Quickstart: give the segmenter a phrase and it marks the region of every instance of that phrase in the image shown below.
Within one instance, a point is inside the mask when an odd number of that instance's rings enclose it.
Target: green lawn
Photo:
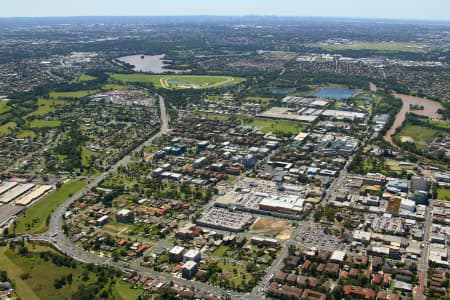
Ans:
[[[43,116],[55,111],[57,106],[63,106],[68,105],[71,103],[69,102],[64,100],[56,99],[49,99],[39,98],[38,101],[38,109],[27,115],[28,116]]]
[[[130,284],[123,281],[120,281],[115,284],[113,288],[113,295],[116,299],[129,300],[133,300],[138,298],[143,292],[141,289],[136,289],[132,288]]]
[[[219,266],[222,270],[222,274],[221,275],[233,282],[236,286],[240,286],[244,281],[247,282],[251,281],[252,275],[248,273],[247,273],[246,269],[244,266],[232,263],[226,263],[222,261],[218,261],[218,268]],[[246,278],[244,280],[243,276],[245,274]]]
[[[99,155],[99,153],[94,152],[90,150],[84,146],[82,148],[82,163],[83,167],[89,167],[90,165],[90,161],[92,157],[98,157]]]
[[[84,269],[83,265],[79,264],[74,268],[63,266],[57,266],[50,261],[46,261],[41,258],[39,253],[52,250],[49,248],[41,247],[33,249],[31,245],[27,244],[30,253],[26,256],[19,255],[14,251],[6,247],[0,248],[0,268],[5,269],[16,285],[16,293],[23,299],[71,299],[71,295],[78,290],[79,284],[88,284],[96,282],[96,276],[91,272],[88,281],[82,280],[81,275]],[[68,275],[70,272],[73,276],[73,281],[71,285],[66,284],[60,289],[56,289],[53,284],[55,280]],[[30,273],[30,279],[21,279],[20,275],[26,273]]]
[[[2,114],[10,110],[11,108],[11,107],[6,105],[7,103],[7,101],[0,101],[0,114]]]
[[[398,172],[407,171],[412,171],[414,170],[414,166],[407,165],[403,166],[400,166],[400,164],[398,161],[388,160],[386,162],[386,166],[392,171]]]
[[[91,90],[80,90],[80,91],[60,92],[51,92],[50,95],[51,98],[60,99],[77,99],[82,98],[87,96],[92,95],[98,92],[99,91]]]
[[[31,128],[53,128],[60,127],[61,125],[61,121],[57,120],[44,120],[36,119],[32,121],[29,124]]]
[[[351,44],[334,44],[330,45],[316,44],[310,44],[309,46],[315,47],[319,47],[326,50],[369,50],[378,51],[401,52],[410,52],[419,53],[426,52],[426,50],[421,44],[413,42],[355,42]]]
[[[400,132],[396,134],[396,138],[397,137],[401,140],[402,135],[403,136],[405,137],[409,137],[413,138],[415,143],[418,148],[422,149],[426,147],[430,138],[434,137],[440,132],[437,130],[421,126],[408,124],[402,128]]]
[[[126,85],[112,84],[106,84],[102,86],[102,90],[108,91],[111,90],[127,90],[130,88]]]
[[[72,180],[63,185],[61,188],[49,194],[39,201],[27,209],[25,213],[20,216],[17,220],[16,230],[16,234],[26,234],[24,233],[34,234],[44,232],[47,228],[46,219],[57,207],[63,203],[72,195],[79,191],[87,184],[87,180],[83,180]]]
[[[446,121],[430,120],[428,122],[433,125],[439,128],[443,128],[442,129],[446,130],[450,129],[450,122]]]
[[[217,88],[226,85],[236,84],[244,81],[244,78],[223,76],[207,76],[185,75],[153,75],[136,73],[134,74],[110,74],[111,78],[123,83],[152,83],[156,88],[175,89],[198,89]]]
[[[17,138],[35,138],[36,136],[36,135],[33,131],[29,130],[22,130],[17,134]]]
[[[212,251],[212,254],[213,256],[220,257],[220,258],[224,257],[225,253],[229,250],[229,247],[224,245],[219,246],[213,253]]]
[[[0,135],[7,135],[11,133],[11,130],[9,129],[16,127],[17,124],[14,122],[9,122],[0,126]]]
[[[450,202],[450,189],[448,188],[441,187],[437,188],[437,199],[440,200],[449,200]]]
[[[97,79],[97,77],[85,74],[81,75],[76,79],[77,82],[81,82],[92,81]]]
[[[77,262],[74,267],[62,266],[58,266],[51,261],[40,257],[42,252],[49,252],[59,254],[53,248],[25,243],[29,251],[27,255],[20,255],[16,252],[8,247],[0,247],[0,269],[7,271],[8,276],[15,284],[15,290],[17,294],[21,299],[32,300],[46,299],[51,300],[76,300],[72,295],[79,290],[82,284],[88,286],[96,283],[98,278],[94,272],[88,271],[87,265],[82,263]],[[113,284],[111,280],[106,284],[105,288],[111,290],[112,298],[107,298],[122,300],[137,299],[140,294],[142,294],[142,290],[136,289],[132,289],[129,284],[122,281],[116,277],[117,282]],[[56,289],[54,285],[54,281],[70,274],[72,274],[73,279],[71,284],[65,284],[61,289]],[[30,279],[22,279],[21,274],[29,273]],[[87,280],[82,277],[83,272],[87,272],[88,276]]]

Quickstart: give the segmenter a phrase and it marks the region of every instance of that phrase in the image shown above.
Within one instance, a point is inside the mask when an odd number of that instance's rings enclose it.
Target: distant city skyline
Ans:
[[[450,20],[450,0],[444,0],[313,0],[230,0],[224,1],[220,0],[168,0],[156,2],[145,0],[79,0],[73,1],[37,0],[14,0],[3,4],[0,13],[0,17],[45,17],[68,16],[173,16],[196,15],[219,15],[223,16],[252,15],[285,16],[302,16],[360,18],[411,19],[426,20]]]

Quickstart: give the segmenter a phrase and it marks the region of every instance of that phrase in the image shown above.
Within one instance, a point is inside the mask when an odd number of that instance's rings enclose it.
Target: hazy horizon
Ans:
[[[380,0],[376,1],[372,0],[363,1],[359,0],[317,0],[313,3],[302,0],[283,0],[279,1],[267,0],[230,0],[226,2],[215,0],[168,0],[163,3],[153,3],[143,0],[136,0],[129,2],[117,0],[95,0],[61,1],[55,2],[51,0],[34,1],[30,0],[16,0],[5,5],[0,12],[0,18],[59,17],[154,17],[158,16],[162,17],[205,16],[220,16],[241,17],[245,16],[288,17],[314,17],[337,18],[376,19],[411,20],[450,21],[450,1],[442,0],[430,0],[425,3],[420,0]]]

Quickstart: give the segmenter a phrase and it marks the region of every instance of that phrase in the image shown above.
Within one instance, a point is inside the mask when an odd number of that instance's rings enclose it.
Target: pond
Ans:
[[[312,96],[320,98],[334,99],[339,100],[345,100],[350,98],[355,95],[357,91],[354,89],[342,88],[338,88],[328,87],[326,88],[321,88],[317,93],[310,95]]]
[[[165,55],[163,54],[159,55],[135,55],[120,57],[116,60],[123,62],[130,64],[134,66],[133,70],[137,72],[149,72],[158,74],[159,73],[172,72],[176,73],[180,73],[182,71],[178,70],[166,69],[167,64],[165,60],[164,61]]]

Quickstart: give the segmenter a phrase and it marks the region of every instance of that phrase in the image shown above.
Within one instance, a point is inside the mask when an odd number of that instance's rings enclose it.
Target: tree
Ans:
[[[20,255],[25,256],[28,254],[28,248],[25,246],[20,246],[18,252]]]

